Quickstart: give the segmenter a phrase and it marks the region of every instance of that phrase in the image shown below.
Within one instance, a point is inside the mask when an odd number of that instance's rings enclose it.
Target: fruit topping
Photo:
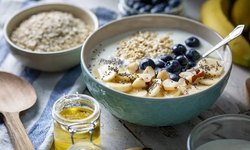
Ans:
[[[143,7],[145,6],[145,4],[141,2],[135,2],[133,5],[133,9],[138,10]]]
[[[180,76],[179,75],[174,73],[170,73],[170,79],[172,79],[172,80],[177,82],[180,78]]]
[[[185,44],[190,47],[196,47],[200,46],[200,42],[198,38],[194,37],[192,37],[188,38],[186,41],[185,39]]]
[[[139,9],[139,13],[151,12],[149,11],[151,10],[153,6],[149,4],[148,4],[143,7]]]
[[[144,70],[148,67],[146,66],[151,66],[154,70],[155,68],[155,64],[153,60],[148,58],[147,58],[143,60],[139,63],[139,66],[141,70]]]
[[[178,6],[182,3],[181,2],[180,0],[169,0],[168,2],[168,6],[173,8]]]
[[[167,54],[166,54],[162,56],[161,55],[159,59],[163,61],[164,62],[165,62],[169,61],[173,59],[172,56],[171,56]]]
[[[194,49],[190,49],[186,51],[185,56],[190,60],[194,60],[192,61],[199,60],[201,56],[199,52]]]
[[[184,45],[180,44],[175,44],[177,45],[173,45],[172,49],[172,53],[178,56],[179,55],[185,54],[186,50],[186,47]]]
[[[155,62],[156,67],[160,68],[164,68],[165,67],[165,63],[161,61],[159,61],[159,60]]]
[[[156,5],[149,11],[152,13],[156,13],[163,12],[166,6],[166,3],[161,3]]]
[[[188,63],[188,59],[183,55],[179,55],[181,56],[177,56],[176,59],[177,60],[179,60],[177,61],[181,64],[179,65],[186,66]]]
[[[179,72],[181,70],[181,66],[179,62],[176,60],[170,60],[172,61],[168,61],[166,64],[166,69],[167,71],[172,73]]]

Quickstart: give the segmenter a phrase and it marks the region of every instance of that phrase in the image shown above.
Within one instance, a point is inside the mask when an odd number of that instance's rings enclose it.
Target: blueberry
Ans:
[[[141,13],[150,12],[150,11],[153,6],[149,4],[148,4],[143,7],[139,9],[139,13]]]
[[[165,67],[165,63],[161,61],[156,61],[155,64],[158,68],[164,68]]]
[[[185,54],[186,50],[186,47],[184,45],[180,44],[175,44],[177,45],[173,45],[172,49],[172,53],[173,53],[178,56],[179,55]]]
[[[176,57],[176,61],[177,59],[178,61],[182,66],[186,66],[188,64],[188,60],[184,55],[180,55]]]
[[[152,13],[156,13],[163,12],[166,5],[166,3],[161,3],[156,5],[149,11]]]
[[[198,60],[201,56],[199,52],[194,49],[190,49],[186,51],[185,55],[188,59],[193,61]]]
[[[196,62],[190,61],[189,61],[187,65],[187,69],[190,69],[196,66]]]
[[[166,0],[151,0],[151,4],[155,5],[161,3],[165,1]]]
[[[171,56],[167,54],[164,55],[159,57],[161,58],[158,58],[164,62],[166,62],[173,59],[172,56]]]
[[[185,39],[185,44],[190,47],[198,47],[200,44],[200,42],[198,38],[194,37],[192,37],[188,38],[186,41]]]
[[[166,63],[166,68],[165,69],[169,72],[173,73],[178,72],[180,72],[181,68],[181,67],[180,63],[176,60],[171,60]]]
[[[187,66],[183,66],[181,69],[181,72],[184,72],[188,69]]]
[[[126,4],[131,7],[132,7],[135,2],[134,0],[127,0]]]
[[[171,73],[170,75],[170,79],[172,79],[174,81],[178,82],[180,78],[181,77],[177,74]]]
[[[143,7],[145,6],[145,4],[141,2],[135,2],[133,5],[133,9],[138,10]]]
[[[151,0],[142,0],[140,1],[146,4],[151,4]]]
[[[172,7],[173,8],[174,8],[180,5],[181,3],[181,1],[179,0],[169,0],[168,2],[168,6]]]
[[[154,70],[155,68],[155,64],[153,60],[151,59],[147,58],[143,60],[139,63],[139,66],[141,70],[145,70],[147,66],[151,66]]]

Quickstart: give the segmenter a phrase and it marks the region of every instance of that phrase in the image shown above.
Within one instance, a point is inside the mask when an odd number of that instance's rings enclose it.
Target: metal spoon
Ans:
[[[241,34],[243,31],[245,25],[239,25],[230,33],[229,34],[229,35],[216,45],[208,51],[202,55],[202,58],[205,58],[206,57],[213,52],[219,48],[223,46],[240,35],[241,35]]]

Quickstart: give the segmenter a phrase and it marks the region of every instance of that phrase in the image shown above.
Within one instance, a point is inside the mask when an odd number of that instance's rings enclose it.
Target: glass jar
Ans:
[[[221,115],[210,118],[204,121],[199,124],[193,129],[189,135],[187,142],[187,146],[188,150],[243,150],[249,150],[250,148],[250,116],[235,114],[228,114],[226,115]]]
[[[89,141],[94,143],[100,145],[100,107],[98,102],[93,98],[87,95],[80,94],[76,94],[64,95],[60,99],[56,101],[53,107],[52,115],[54,120],[54,142],[55,150],[65,150],[75,143],[83,141]]]
[[[80,142],[78,143],[74,144],[67,150],[102,150],[99,146],[91,142]]]

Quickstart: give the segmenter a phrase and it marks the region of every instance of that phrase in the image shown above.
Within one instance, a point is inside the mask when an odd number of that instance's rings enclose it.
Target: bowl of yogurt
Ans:
[[[221,115],[210,118],[202,122],[195,127],[191,132],[188,138],[187,145],[188,150],[249,150],[250,146],[250,128],[249,130],[250,122],[250,116],[245,115],[233,114],[224,114],[226,115]]]
[[[172,125],[184,122],[195,117],[208,108],[218,99],[225,87],[231,71],[232,63],[232,55],[228,46],[221,48],[205,59],[201,59],[201,55],[222,39],[216,32],[195,21],[185,18],[176,16],[156,14],[134,16],[115,21],[102,27],[95,32],[87,39],[82,48],[81,55],[81,61],[82,73],[90,93],[114,115],[119,118],[136,124],[154,126]]]

